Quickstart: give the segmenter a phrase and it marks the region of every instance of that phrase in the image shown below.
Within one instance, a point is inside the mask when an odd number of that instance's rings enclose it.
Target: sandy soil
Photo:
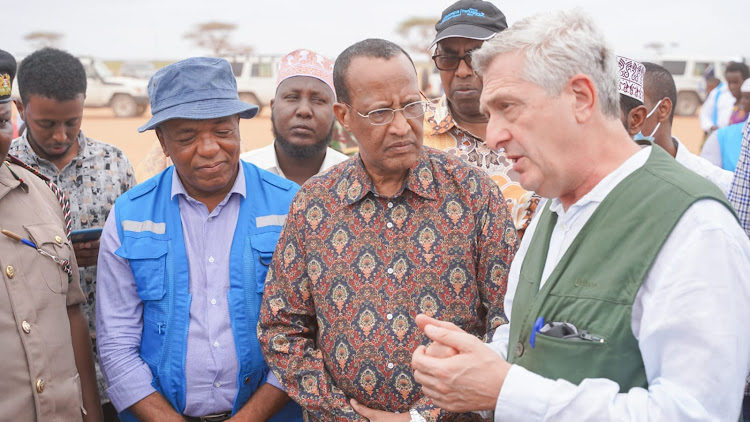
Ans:
[[[101,109],[85,108],[82,128],[87,136],[112,144],[122,149],[130,160],[135,168],[156,141],[156,136],[152,130],[141,134],[137,132],[137,128],[148,121],[151,112],[147,111],[143,116],[136,118],[115,118],[110,109]],[[256,147],[268,145],[272,140],[270,114],[270,108],[266,107],[259,116],[249,120],[241,120],[240,129],[243,139]],[[703,139],[697,116],[693,117],[675,117],[673,132],[691,151],[698,152]]]

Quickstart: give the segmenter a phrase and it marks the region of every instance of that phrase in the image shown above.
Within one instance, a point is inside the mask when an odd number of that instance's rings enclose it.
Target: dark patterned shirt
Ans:
[[[503,308],[507,274],[516,246],[516,231],[499,188],[485,173],[457,158],[426,147],[417,162],[409,171],[402,191],[392,197],[379,196],[359,157],[338,165],[306,182],[294,200],[267,276],[259,327],[259,337],[269,366],[294,400],[301,404],[310,420],[325,421],[362,420],[349,405],[347,398],[354,398],[368,407],[395,412],[415,408],[428,420],[480,420],[477,414],[452,415],[435,407],[421,392],[421,386],[415,382],[410,365],[413,350],[429,341],[416,326],[414,318],[420,312],[451,322],[479,337],[489,334],[507,321]]]
[[[24,135],[12,141],[10,152],[46,176],[63,190],[69,199],[73,230],[102,227],[111,207],[120,195],[135,185],[134,173],[131,164],[121,150],[111,145],[88,138],[81,131],[78,136],[79,152],[61,171],[53,163],[38,156],[29,145],[27,137],[28,129]],[[96,321],[95,306],[96,266],[80,268],[80,283],[87,300],[81,307],[88,318],[90,330],[93,340],[96,334],[95,325]],[[97,376],[100,397],[103,402],[108,402],[103,376],[100,370],[96,342],[93,341]]]

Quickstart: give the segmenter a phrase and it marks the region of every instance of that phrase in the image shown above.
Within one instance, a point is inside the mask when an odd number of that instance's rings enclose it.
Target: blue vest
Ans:
[[[185,367],[190,305],[188,261],[184,242],[178,197],[171,198],[172,180],[175,167],[171,166],[159,174],[123,194],[115,203],[118,234],[122,245],[114,254],[128,260],[135,279],[137,293],[143,304],[143,330],[140,351],[140,356],[149,366],[153,375],[152,385],[180,414],[186,405],[186,390]],[[233,405],[232,414],[236,413],[265,381],[269,370],[262,355],[256,333],[256,329],[267,271],[290,204],[298,189],[296,184],[240,160],[244,172],[247,196],[241,199],[237,224],[230,252],[230,284],[228,300],[232,329],[239,366],[237,381],[238,392]],[[302,421],[301,408],[291,400],[271,421]],[[130,411],[120,413],[120,421],[137,421]]]
[[[734,172],[740,155],[742,142],[742,131],[745,121],[727,126],[718,130],[717,132],[717,136],[720,148],[723,169]]]

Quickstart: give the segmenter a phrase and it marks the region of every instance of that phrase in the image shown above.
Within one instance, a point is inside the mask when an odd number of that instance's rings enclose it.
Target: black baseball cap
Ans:
[[[435,25],[437,33],[436,37],[430,46],[431,48],[442,39],[457,37],[479,40],[487,40],[491,38],[497,33],[507,28],[506,17],[492,2],[480,0],[459,0],[443,11],[441,18]]]
[[[0,50],[0,103],[8,103],[11,99],[12,83],[16,73],[17,65],[15,58],[9,53],[3,50]]]

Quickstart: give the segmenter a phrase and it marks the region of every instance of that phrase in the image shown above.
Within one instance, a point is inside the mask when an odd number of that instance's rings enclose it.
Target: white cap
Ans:
[[[645,66],[639,62],[622,56],[617,56],[617,60],[619,69],[619,82],[618,89],[619,93],[635,99],[643,103],[644,99],[643,81],[645,72]]]

